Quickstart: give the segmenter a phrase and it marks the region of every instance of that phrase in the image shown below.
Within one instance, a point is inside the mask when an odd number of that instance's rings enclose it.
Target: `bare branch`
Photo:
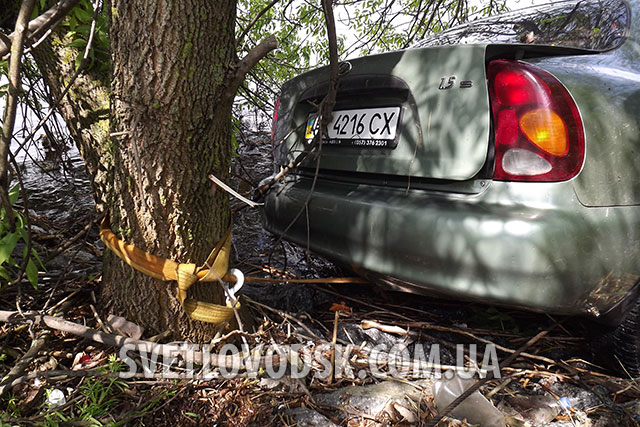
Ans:
[[[47,30],[59,22],[80,0],[61,0],[60,2],[47,11],[28,23],[28,38],[31,40],[35,40],[42,36]],[[0,57],[3,57],[10,52],[10,46],[16,34],[15,30],[12,34],[7,37],[9,41],[3,39],[5,46],[0,46]]]
[[[309,154],[315,152],[317,157],[313,179],[306,199],[298,212],[281,233],[276,243],[276,245],[281,241],[289,230],[298,220],[303,212],[307,211],[308,205],[315,190],[319,173],[322,147],[324,135],[327,135],[327,129],[332,117],[332,113],[336,100],[339,82],[338,63],[339,59],[337,49],[338,48],[335,22],[333,11],[332,0],[323,0],[322,4],[325,20],[327,33],[329,52],[329,64],[330,78],[328,90],[327,94],[321,102],[318,109],[320,125],[312,140],[308,151],[304,151],[296,157],[294,165],[290,163],[287,168],[279,173],[280,177],[287,173]],[[270,182],[258,189],[258,195],[262,197],[278,180],[274,177]],[[307,239],[307,252],[309,244]],[[271,253],[268,258],[271,259]]]
[[[122,347],[127,346],[138,349],[142,348],[149,352],[154,351],[159,354],[170,354],[171,351],[175,351],[175,347],[171,345],[159,344],[150,341],[133,339],[118,335],[105,333],[92,328],[57,317],[46,315],[42,315],[36,312],[25,312],[23,318],[18,312],[10,311],[0,311],[0,322],[33,321],[34,325],[68,333],[112,347]],[[232,354],[232,355],[209,353],[202,351],[193,351],[186,355],[186,360],[200,364],[209,356],[211,367],[223,367],[230,370],[236,367],[246,367],[242,354]],[[257,365],[252,368],[264,368],[268,362],[279,364],[282,355],[267,355],[259,358]],[[6,392],[8,388],[1,388],[1,392]],[[251,334],[238,333],[242,336]]]
[[[94,9],[89,37],[83,56],[79,65],[78,66],[76,71],[67,84],[59,98],[52,104],[51,104],[48,112],[31,131],[27,137],[23,141],[18,148],[20,151],[35,136],[37,131],[44,125],[55,112],[59,105],[70,90],[86,65],[89,57],[89,53],[92,47],[94,39],[97,22],[97,18],[101,9],[94,5]]]
[[[27,22],[35,6],[35,0],[25,0],[21,6],[16,23],[14,34],[14,42],[11,47],[11,56],[8,73],[9,83],[7,100],[4,115],[3,122],[2,137],[0,143],[0,201],[4,207],[7,218],[9,222],[9,228],[11,232],[15,232],[15,219],[10,203],[8,193],[9,182],[8,175],[8,158],[10,143],[12,138],[16,115],[17,100],[19,91],[20,81],[20,64],[27,32]]]
[[[11,39],[1,31],[0,32],[0,43],[2,43],[0,46],[0,52],[4,51],[5,50],[8,52],[10,48],[11,44]],[[2,56],[1,54],[0,57]]]
[[[233,100],[238,89],[244,80],[247,73],[265,56],[271,51],[278,48],[278,43],[275,36],[271,35],[265,39],[251,50],[247,54],[238,64],[234,74],[229,79],[226,91],[223,96],[223,102],[231,103]]]
[[[323,134],[326,134],[326,128],[330,121],[332,111],[335,104],[337,93],[339,76],[338,73],[338,63],[337,40],[334,16],[331,1],[322,2],[325,18],[329,50],[329,56],[330,86],[327,94],[319,106],[320,126],[320,131],[315,134],[309,149],[302,152],[277,174],[271,178],[268,182],[256,190],[255,197],[259,199],[263,197],[269,190],[272,186],[299,164],[317,147],[321,147]],[[283,233],[283,236],[289,228],[295,223],[302,212],[302,209]],[[317,177],[319,163],[317,163],[314,177]],[[312,187],[310,194],[314,191]],[[313,187],[315,186],[315,179]]]
[[[50,335],[50,331],[44,331],[39,333],[37,337],[32,342],[29,349],[27,351],[3,379],[2,383],[0,385],[0,396],[1,396],[11,389],[14,380],[22,375],[32,361],[34,357],[36,357],[41,349],[46,344],[47,340]]]

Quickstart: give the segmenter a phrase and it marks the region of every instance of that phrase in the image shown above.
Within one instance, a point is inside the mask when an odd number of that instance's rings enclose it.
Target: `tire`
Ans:
[[[617,327],[601,330],[592,340],[594,356],[606,367],[613,370],[626,377],[631,377],[635,378],[640,377],[640,300],[638,300],[621,323]]]

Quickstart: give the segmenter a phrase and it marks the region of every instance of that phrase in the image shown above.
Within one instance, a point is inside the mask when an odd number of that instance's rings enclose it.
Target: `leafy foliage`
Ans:
[[[0,277],[8,281],[12,279],[26,261],[25,272],[26,276],[32,286],[36,287],[38,282],[38,267],[45,269],[39,256],[35,250],[28,251],[28,240],[27,225],[23,215],[18,212],[14,209],[16,228],[14,232],[10,232],[7,214],[3,207],[0,211]],[[10,190],[9,195],[12,206],[17,202],[19,195],[19,189],[17,184]],[[21,254],[21,264],[16,261],[16,254]],[[20,251],[19,246],[20,241],[24,242],[24,247]]]
[[[82,60],[90,35],[94,12],[92,3],[88,0],[81,0],[70,12],[63,22],[62,26],[67,32],[64,39],[69,40],[68,46],[77,49],[77,54],[75,60],[75,67],[78,68]],[[96,13],[96,26],[94,34],[94,38],[88,59],[87,70],[108,71],[110,62],[110,56],[108,26],[108,16],[103,12]]]
[[[258,108],[266,114],[272,110],[274,101],[283,82],[316,66],[328,63],[328,45],[325,22],[320,0],[277,2],[273,5],[254,22],[255,18],[273,2],[267,0],[240,0],[238,4],[237,25],[237,35],[241,57],[269,34],[275,34],[279,43],[279,49],[260,62],[250,74],[237,99],[240,106]],[[485,7],[470,6],[466,0],[444,0],[436,1],[414,0],[341,0],[334,3],[334,14],[337,20],[338,52],[341,59],[406,48],[420,39],[476,17],[494,14],[506,9],[503,1],[491,2]]]

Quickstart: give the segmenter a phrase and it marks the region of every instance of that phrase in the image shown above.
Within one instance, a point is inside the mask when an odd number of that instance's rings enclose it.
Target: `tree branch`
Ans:
[[[237,43],[240,44],[244,38],[259,19],[269,10],[280,0],[271,0],[273,1],[269,4],[259,12],[247,26],[240,35],[237,40]]]
[[[68,333],[109,346],[116,347],[130,346],[139,349],[144,349],[148,352],[155,352],[162,355],[176,351],[175,346],[164,344],[158,344],[150,341],[133,339],[114,334],[105,333],[92,328],[57,317],[42,315],[36,312],[25,312],[22,317],[17,311],[0,311],[0,322],[9,322],[29,320],[33,321],[34,325]],[[242,370],[264,368],[269,362],[277,366],[282,358],[286,359],[287,355],[276,354],[261,356],[256,360],[256,366],[252,365],[254,361],[250,361],[251,365],[245,363],[244,357],[241,353],[225,354],[209,353],[199,350],[183,354],[185,361],[201,364],[208,360],[211,367],[224,368],[229,370],[238,368]],[[17,384],[12,378],[11,382],[7,379],[3,384],[9,386],[0,388],[1,393],[8,391],[10,387]],[[22,358],[31,358],[32,350]],[[31,346],[33,348],[41,344],[36,343]],[[242,337],[248,334],[240,333]]]
[[[24,139],[16,151],[23,149],[28,142],[35,136],[37,131],[43,126],[56,111],[61,102],[70,90],[78,77],[84,69],[88,59],[90,51],[92,47],[97,23],[97,17],[100,12],[100,8],[95,8],[93,14],[89,37],[82,59],[76,70],[59,97],[53,104],[50,104],[48,113],[46,114],[30,132],[28,136]]]
[[[11,47],[11,56],[9,64],[8,76],[9,80],[8,93],[3,120],[2,136],[0,143],[0,201],[4,207],[9,226],[10,232],[15,232],[15,220],[13,211],[9,200],[8,191],[9,184],[8,173],[8,157],[16,116],[17,100],[19,92],[20,82],[20,66],[27,30],[27,26],[28,20],[35,6],[35,0],[26,0],[22,3],[15,26],[15,40]]]
[[[61,0],[60,2],[36,18],[30,21],[27,29],[29,40],[36,40],[65,16],[80,0]],[[0,46],[0,57],[3,57],[9,53],[13,39],[15,39],[16,31],[7,37],[8,41],[3,39],[5,46]]]
[[[32,342],[28,350],[14,366],[4,378],[0,386],[0,396],[2,396],[12,388],[16,379],[23,375],[24,371],[28,368],[34,357],[36,357],[44,345],[45,345],[50,333],[49,331],[44,331],[39,333],[37,337]]]
[[[11,39],[1,31],[0,32],[0,43],[2,43],[2,45],[0,45],[0,52],[5,51],[5,50],[8,52],[10,48],[11,44]],[[0,53],[0,57],[2,56]]]
[[[315,134],[312,140],[309,148],[303,151],[291,161],[288,165],[275,175],[266,183],[256,190],[253,199],[258,200],[264,196],[270,189],[274,185],[307,157],[317,147],[321,148],[323,135],[327,134],[326,129],[331,119],[331,113],[335,104],[337,94],[339,78],[338,71],[338,48],[335,21],[333,13],[332,5],[330,0],[323,0],[322,5],[324,13],[326,26],[329,51],[329,65],[330,79],[328,93],[322,101],[318,109],[320,120],[320,131]],[[297,220],[302,213],[302,209],[290,223],[280,237],[279,241],[288,230]],[[312,187],[310,195],[313,191],[318,173],[319,162],[317,163]],[[309,200],[302,205],[305,207]],[[301,125],[305,125],[304,121]]]
[[[223,95],[222,101],[228,103],[232,103],[238,89],[244,80],[247,73],[265,56],[271,51],[278,48],[278,43],[275,36],[271,35],[265,39],[251,50],[247,54],[242,60],[240,60],[234,73],[228,79],[227,89]]]

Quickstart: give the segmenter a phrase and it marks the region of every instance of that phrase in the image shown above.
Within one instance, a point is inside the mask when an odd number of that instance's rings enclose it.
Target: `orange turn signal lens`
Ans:
[[[553,111],[548,109],[537,109],[525,113],[521,117],[519,122],[521,131],[528,137],[528,139],[541,149],[549,154],[557,156],[565,156],[568,152],[567,130],[565,124],[561,117]]]

